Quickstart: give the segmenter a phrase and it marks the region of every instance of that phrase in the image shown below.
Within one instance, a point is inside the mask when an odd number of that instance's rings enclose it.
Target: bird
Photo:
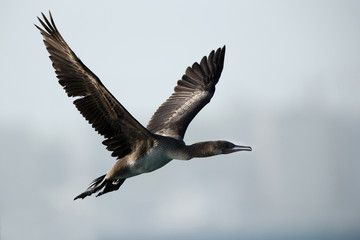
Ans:
[[[215,141],[207,141],[186,145],[183,139],[188,125],[204,106],[209,103],[215,92],[215,86],[219,80],[223,67],[226,47],[224,46],[210,52],[209,56],[204,56],[199,63],[195,62],[192,66],[187,68],[184,75],[178,81],[173,93],[155,112],[146,127],[139,123],[107,89],[96,75],[78,58],[65,41],[56,26],[50,11],[49,12],[49,19],[41,12],[43,19],[37,17],[42,27],[34,24],[41,34],[60,85],[61,85],[69,97],[75,98],[73,103],[85,119],[90,123],[97,133],[104,137],[103,145],[111,152],[111,156],[117,160],[107,173],[93,180],[85,191],[73,199],[82,199],[95,193],[97,197],[109,192],[118,190],[127,178],[154,171],[164,166],[174,159],[179,160],[189,160],[193,158],[200,158],[243,151],[253,151],[250,146],[236,145],[228,141],[219,140]]]

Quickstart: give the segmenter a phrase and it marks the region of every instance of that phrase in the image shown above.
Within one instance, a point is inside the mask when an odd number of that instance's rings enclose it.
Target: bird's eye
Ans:
[[[229,142],[226,142],[224,145],[225,148],[228,149],[232,149],[234,146],[235,145]]]

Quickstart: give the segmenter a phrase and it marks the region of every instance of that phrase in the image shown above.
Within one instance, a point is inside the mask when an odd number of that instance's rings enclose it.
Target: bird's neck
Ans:
[[[178,156],[174,159],[187,160],[194,158],[208,157],[220,154],[216,148],[214,146],[213,142],[209,141],[205,142],[201,142],[190,145],[185,145],[180,149],[179,149]]]

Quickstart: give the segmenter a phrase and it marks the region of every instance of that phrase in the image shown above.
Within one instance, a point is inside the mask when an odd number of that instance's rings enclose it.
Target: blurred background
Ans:
[[[360,1],[100,1],[17,1],[1,1],[0,14],[0,74],[0,239],[88,239],[211,239],[360,239],[360,159],[357,150],[360,138]],[[184,139],[189,144],[199,141],[224,139],[253,147],[253,151],[186,161],[174,161],[155,172],[128,179],[118,191],[96,198],[74,201],[74,197],[83,191],[93,179],[105,173],[116,162],[101,143],[102,137],[96,134],[78,112],[57,81],[39,32],[34,26],[43,11],[47,16],[50,9],[58,28],[73,50],[130,112],[145,126],[159,105],[168,98],[187,67],[213,50],[226,44],[225,66],[214,97],[193,121]]]

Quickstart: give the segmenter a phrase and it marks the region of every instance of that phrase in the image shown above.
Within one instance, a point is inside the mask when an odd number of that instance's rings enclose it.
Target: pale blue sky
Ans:
[[[0,66],[0,145],[0,239],[7,239],[183,239],[248,239],[265,236],[305,236],[322,235],[346,237],[345,232],[360,236],[360,187],[358,146],[360,133],[360,14],[359,1],[61,1],[3,1],[0,9],[1,51]],[[102,138],[96,134],[77,111],[58,83],[38,30],[33,26],[41,12],[47,13],[51,10],[58,29],[73,50],[128,110],[145,126],[156,109],[171,93],[187,67],[213,50],[226,44],[227,48],[224,70],[213,99],[192,122],[185,137],[187,143],[205,140],[224,139],[253,147],[253,151],[188,161],[174,161],[158,171],[127,180],[117,192],[73,202],[73,198],[87,187],[91,180],[105,173],[115,161],[101,144]]]

